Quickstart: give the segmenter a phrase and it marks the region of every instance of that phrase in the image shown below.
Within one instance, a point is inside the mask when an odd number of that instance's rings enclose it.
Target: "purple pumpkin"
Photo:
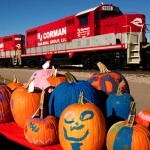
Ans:
[[[10,107],[10,103],[11,91],[6,85],[2,84],[0,84],[0,123],[4,123],[9,121],[13,119]]]

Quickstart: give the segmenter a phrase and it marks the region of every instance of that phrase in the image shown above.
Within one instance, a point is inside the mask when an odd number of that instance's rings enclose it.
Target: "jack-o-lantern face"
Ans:
[[[101,149],[104,142],[105,136],[105,131],[106,133],[105,126],[105,121],[102,113],[99,108],[95,106],[96,105],[89,103],[85,103],[87,104],[73,104],[69,106],[65,109],[61,115],[59,122],[59,136],[60,142],[64,150],[82,150]],[[93,145],[93,141],[94,139],[94,143]]]
[[[24,134],[26,139],[32,144],[39,146],[45,146],[54,144],[58,139],[58,120],[53,116],[47,116],[47,117],[43,119],[39,118],[28,118],[25,124],[24,129]]]
[[[92,111],[88,110],[85,111],[81,112],[80,116],[78,117],[80,118],[76,118],[75,116],[75,112],[74,111],[70,111],[65,114],[64,119],[65,124],[66,122],[66,126],[68,129],[68,131],[67,130],[65,127],[63,127],[64,131],[64,136],[66,140],[73,141],[81,141],[85,139],[89,134],[89,129],[87,128],[88,122],[86,126],[86,122],[92,120],[94,116],[94,113]],[[72,132],[81,132],[84,134],[80,137],[72,137],[68,135],[68,132],[71,133]]]

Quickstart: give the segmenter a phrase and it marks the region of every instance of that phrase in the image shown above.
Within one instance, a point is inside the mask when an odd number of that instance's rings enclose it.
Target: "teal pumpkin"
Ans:
[[[74,80],[69,80],[67,76],[67,82],[59,83],[61,84],[57,85],[51,94],[50,97],[48,104],[49,114],[54,116],[58,118],[60,118],[60,116],[63,110],[68,106],[74,103],[77,103],[78,101],[78,97],[81,91],[83,91],[85,100],[85,102],[90,102],[94,104],[100,108],[100,99],[97,90],[88,82],[84,80],[75,80],[71,77]]]
[[[107,128],[108,128],[115,123],[119,121],[122,121],[128,119],[128,117],[130,113],[130,105],[131,101],[134,101],[133,97],[130,94],[126,93],[122,93],[121,88],[122,90],[122,85],[123,87],[125,83],[122,81],[118,87],[117,94],[113,94],[108,97],[106,101],[106,112]]]
[[[106,102],[106,108],[107,114],[106,112],[107,116],[106,120],[107,122],[107,128],[108,128],[114,124],[115,123],[119,121],[122,121],[128,119],[128,117],[130,113],[130,102],[135,100],[133,98],[130,94],[127,93],[125,93],[121,95],[113,94],[109,96]]]
[[[136,112],[135,111],[135,102],[131,102],[131,110],[130,114],[128,118],[128,120],[118,122],[112,125],[108,132],[107,131],[106,142],[107,150],[150,150],[150,131],[144,126],[140,124],[136,124],[134,119],[135,119]]]

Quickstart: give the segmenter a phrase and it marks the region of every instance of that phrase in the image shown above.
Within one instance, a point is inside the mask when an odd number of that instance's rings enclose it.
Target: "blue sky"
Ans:
[[[142,0],[137,1],[133,0],[102,0],[104,1],[96,0],[1,0],[0,5],[1,6],[0,11],[0,36],[4,36],[13,34],[17,33],[24,34],[25,36],[25,31],[31,28],[37,27],[37,26],[45,24],[70,15],[75,14],[81,11],[97,6],[102,2],[105,4],[112,4],[118,6],[123,13],[141,13],[146,15],[146,20],[147,24],[150,24],[150,11],[149,0],[144,0],[142,3]],[[150,43],[150,32],[148,35],[148,40]],[[150,25],[148,28],[150,29]]]

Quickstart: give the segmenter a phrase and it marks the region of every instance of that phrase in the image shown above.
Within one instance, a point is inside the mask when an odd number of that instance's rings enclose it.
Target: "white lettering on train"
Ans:
[[[43,39],[50,39],[48,38],[58,37],[64,35],[68,34],[67,33],[66,27],[65,27],[63,28],[62,28],[50,31],[43,33],[43,34],[42,36],[40,32],[39,34],[38,32],[37,37],[41,42]]]
[[[44,41],[46,42],[40,42],[39,41],[38,46],[46,45],[49,45],[49,41]]]
[[[58,39],[54,40],[50,40],[50,44],[53,44],[60,43],[60,40]]]

